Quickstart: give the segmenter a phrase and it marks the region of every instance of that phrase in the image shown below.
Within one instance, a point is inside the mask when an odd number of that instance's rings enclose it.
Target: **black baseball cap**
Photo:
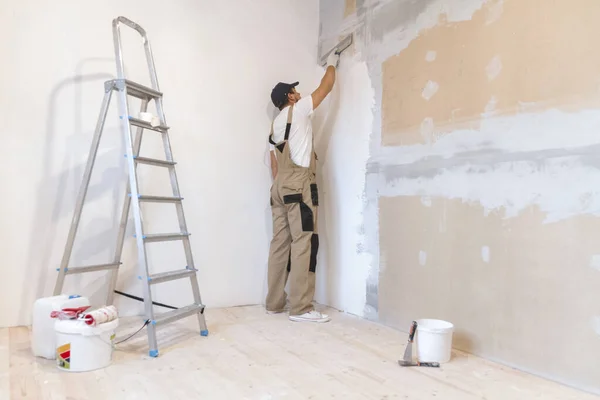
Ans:
[[[284,105],[287,100],[287,96],[291,91],[294,88],[299,84],[299,82],[291,83],[291,84],[279,82],[272,90],[271,94],[271,98],[273,103],[275,107],[279,108]]]

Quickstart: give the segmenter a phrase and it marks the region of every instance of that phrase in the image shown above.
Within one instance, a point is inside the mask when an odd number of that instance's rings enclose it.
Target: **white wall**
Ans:
[[[0,126],[3,142],[0,147],[2,194],[0,198],[0,326],[28,324],[34,299],[51,294],[66,238],[103,93],[103,82],[115,76],[111,28],[112,18],[123,15],[139,23],[148,31],[153,47],[175,157],[194,254],[204,302],[210,307],[262,303],[265,290],[266,262],[271,229],[268,195],[270,179],[264,156],[271,114],[270,89],[278,81],[300,80],[303,92],[310,92],[319,79],[315,68],[318,30],[318,1],[269,0],[251,1],[186,1],[168,2],[153,0],[86,2],[67,0],[56,2],[25,0],[0,3],[0,52],[3,57],[0,79]],[[112,258],[125,181],[123,149],[113,101],[98,159],[71,265],[107,262]],[[118,287],[130,293],[141,294],[136,269],[135,242],[127,239]],[[66,290],[91,296],[98,303],[104,296],[105,272],[81,277],[67,277]],[[164,271],[184,266],[179,244],[150,250],[153,271]],[[182,281],[160,285],[155,292],[155,299],[181,307],[192,300],[188,283]],[[127,71],[137,80],[147,84],[140,43],[133,35],[125,35]],[[167,205],[154,205],[145,216],[151,231],[158,232],[173,223]],[[141,170],[142,188],[153,194],[168,193],[165,176]],[[160,142],[148,134],[141,151],[149,155],[160,156]],[[117,305],[125,315],[139,312],[141,304],[119,297]]]
[[[369,141],[373,117],[371,110],[373,103],[373,93],[366,63],[360,61],[358,56],[351,47],[342,56],[337,71],[335,88],[317,112],[316,129],[316,150],[319,156],[320,168],[318,179],[320,194],[319,233],[321,244],[317,280],[316,301],[358,316],[364,316],[367,291],[366,281],[372,266],[373,258],[365,249],[364,213],[365,203],[364,193],[367,161],[369,157]]]

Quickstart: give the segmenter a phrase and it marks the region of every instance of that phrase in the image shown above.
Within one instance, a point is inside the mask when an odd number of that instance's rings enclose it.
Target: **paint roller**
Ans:
[[[333,52],[338,55],[342,53],[345,50],[352,45],[353,41],[353,37],[351,33],[343,39],[335,46],[330,50],[320,57],[320,65],[324,67],[326,66],[328,56]]]

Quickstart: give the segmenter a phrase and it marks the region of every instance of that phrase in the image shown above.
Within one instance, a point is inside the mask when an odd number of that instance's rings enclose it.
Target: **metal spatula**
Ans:
[[[408,362],[412,362],[412,350],[414,338],[416,332],[417,326],[417,322],[413,320],[410,328],[407,346],[406,346],[404,354],[403,361]]]

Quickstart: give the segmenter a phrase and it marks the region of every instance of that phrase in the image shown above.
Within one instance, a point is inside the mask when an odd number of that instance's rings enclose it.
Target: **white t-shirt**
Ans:
[[[312,96],[309,95],[300,99],[294,106],[292,122],[288,142],[290,154],[293,162],[298,165],[304,167],[309,167],[313,148],[313,138],[312,123],[313,107]],[[289,107],[285,107],[275,119],[273,125],[273,132],[274,142],[278,143],[284,140]],[[270,151],[275,150],[274,146],[270,145]]]

